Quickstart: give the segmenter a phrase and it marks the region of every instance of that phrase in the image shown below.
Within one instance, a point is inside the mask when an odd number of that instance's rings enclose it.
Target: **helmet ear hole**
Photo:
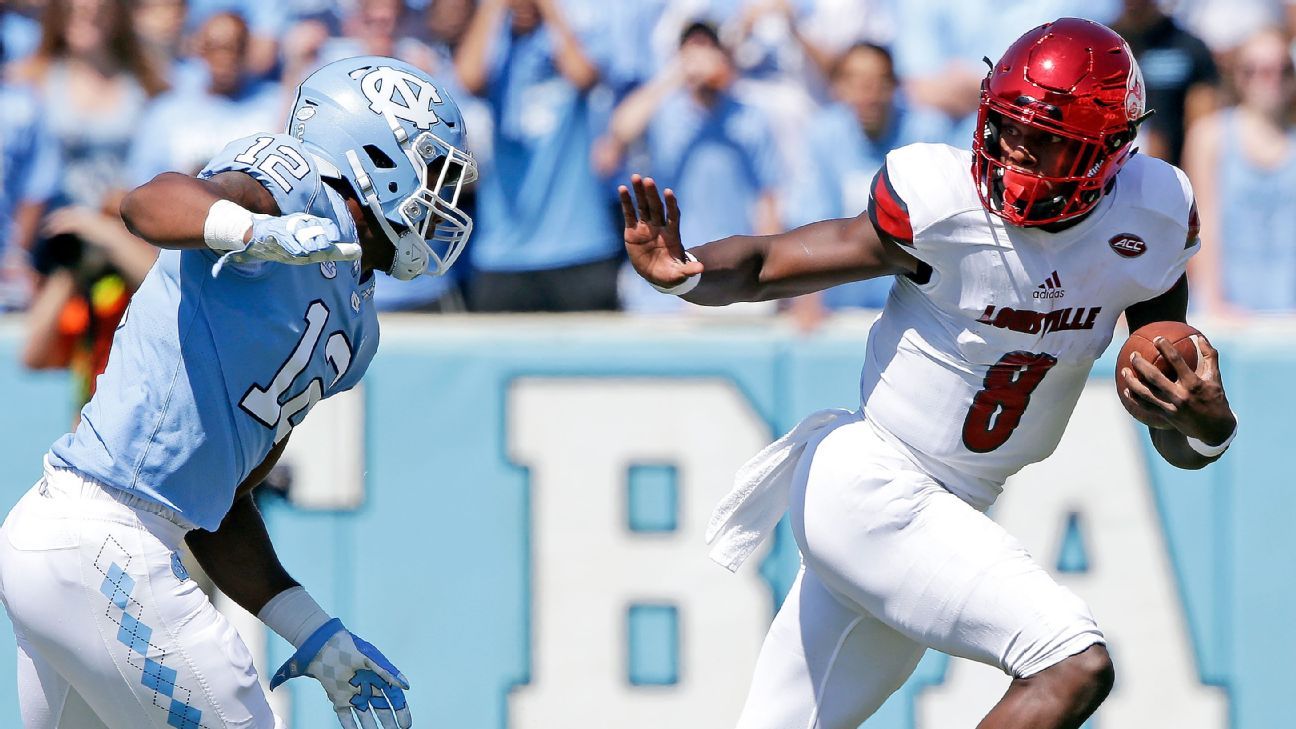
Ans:
[[[397,165],[384,151],[375,145],[369,144],[362,147],[375,166],[380,169],[395,169]]]
[[[390,192],[394,193],[398,191],[398,184],[394,181],[388,183],[388,188]]]

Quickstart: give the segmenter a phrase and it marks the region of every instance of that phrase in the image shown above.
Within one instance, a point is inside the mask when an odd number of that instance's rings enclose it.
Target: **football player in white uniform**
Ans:
[[[660,289],[704,306],[790,297],[861,279],[894,274],[893,290],[869,337],[859,411],[815,413],[750,465],[757,478],[729,495],[712,519],[713,557],[736,570],[788,506],[804,565],[762,648],[740,729],[854,729],[906,680],[927,647],[1000,667],[1014,678],[1006,694],[978,726],[982,729],[1079,727],[1107,696],[1115,676],[1105,641],[1086,605],[1035,563],[1017,541],[984,515],[1009,475],[1053,452],[1096,358],[1107,348],[1122,311],[1132,329],[1153,321],[1183,321],[1187,303],[1186,261],[1199,247],[1193,194],[1185,174],[1165,162],[1135,154],[1132,142],[1145,113],[1143,78],[1124,39],[1101,24],[1067,17],[1030,31],[1013,44],[985,79],[973,151],[920,143],[892,151],[873,182],[869,210],[855,219],[822,221],[780,235],[729,237],[684,251],[678,233],[680,212],[674,194],[637,175],[620,191],[627,249],[637,272]],[[1162,337],[1156,345],[1180,375],[1175,383],[1142,358],[1121,369],[1123,402],[1151,429],[1154,446],[1169,463],[1197,469],[1219,458],[1237,428],[1222,388],[1215,350],[1204,340],[1195,372]]]

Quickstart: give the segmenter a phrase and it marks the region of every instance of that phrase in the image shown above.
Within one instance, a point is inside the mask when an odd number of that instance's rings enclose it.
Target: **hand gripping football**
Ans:
[[[1130,357],[1135,352],[1158,368],[1172,381],[1177,380],[1178,375],[1169,361],[1164,358],[1153,342],[1159,337],[1164,337],[1179,353],[1191,369],[1196,369],[1198,361],[1198,350],[1192,336],[1203,336],[1198,330],[1183,322],[1164,321],[1148,324],[1133,332],[1122,347],[1118,356],[1117,368],[1118,378],[1120,369],[1130,365]]]
[[[1125,387],[1120,373],[1126,367],[1130,368],[1135,377],[1139,377],[1138,371],[1131,365],[1131,356],[1135,352],[1159,369],[1171,381],[1178,380],[1178,374],[1171,363],[1163,357],[1153,342],[1159,337],[1164,337],[1177,351],[1191,369],[1196,369],[1199,358],[1199,352],[1193,337],[1205,337],[1198,330],[1182,322],[1162,321],[1145,325],[1132,333],[1119,352],[1115,372],[1116,387],[1122,403],[1136,419],[1142,420],[1127,402],[1123,394]],[[1161,423],[1145,423],[1154,427],[1168,427]]]

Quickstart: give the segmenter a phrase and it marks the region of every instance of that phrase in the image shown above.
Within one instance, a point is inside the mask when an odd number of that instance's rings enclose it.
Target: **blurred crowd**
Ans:
[[[1196,186],[1205,246],[1191,269],[1197,310],[1220,317],[1296,311],[1296,90],[1291,39],[1296,26],[1296,0],[495,0],[0,0],[0,310],[27,310],[31,333],[22,356],[30,367],[72,366],[88,392],[131,293],[155,255],[122,226],[116,208],[124,192],[165,170],[195,172],[228,141],[254,132],[281,129],[296,83],[322,63],[360,53],[396,56],[428,70],[462,106],[482,175],[469,201],[477,224],[468,252],[449,277],[404,284],[381,279],[376,300],[384,310],[493,312],[622,310],[647,314],[696,308],[653,291],[626,270],[615,190],[634,171],[653,176],[679,194],[686,246],[727,235],[771,233],[825,218],[857,215],[866,206],[869,181],[890,149],[921,140],[970,147],[985,57],[995,59],[1022,31],[1055,17],[1073,15],[1106,22],[1127,37],[1143,69],[1153,116],[1141,129],[1140,150],[1184,166]],[[882,306],[889,280],[844,286],[790,304],[796,319],[808,328],[835,309]]]

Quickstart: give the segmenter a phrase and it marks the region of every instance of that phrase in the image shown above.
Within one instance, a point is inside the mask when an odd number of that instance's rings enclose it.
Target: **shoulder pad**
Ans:
[[[1194,197],[1191,184],[1185,173],[1178,168],[1162,160],[1139,154],[1130,159],[1121,172],[1117,182],[1127,177],[1135,194],[1131,202],[1133,206],[1174,222],[1187,230],[1196,216]]]
[[[870,220],[879,233],[887,236],[902,244],[913,245],[913,231],[909,216],[908,205],[895,189],[890,179],[887,159],[872,180],[868,208]]]
[[[1116,193],[1122,197],[1121,204],[1129,209],[1124,214],[1138,218],[1153,255],[1149,255],[1143,272],[1138,274],[1146,299],[1171,289],[1184,273],[1189,258],[1199,250],[1198,223],[1192,188],[1186,174],[1174,166],[1161,160],[1137,154],[1121,169],[1116,184],[1127,186]]]
[[[320,192],[321,178],[313,157],[304,150],[298,140],[286,134],[261,134],[243,138],[230,143],[199,173],[199,177],[206,178],[222,172],[233,171],[246,173],[262,184],[274,197],[282,214],[309,211]]]
[[[901,242],[909,241],[935,223],[970,209],[979,210],[981,205],[972,182],[970,152],[942,144],[917,143],[898,148],[889,152],[870,192],[878,205],[870,207],[870,215],[878,215],[875,225],[883,224],[886,217],[894,218],[902,212],[906,224],[903,229],[879,228]],[[898,201],[897,205],[888,205],[888,199]]]

